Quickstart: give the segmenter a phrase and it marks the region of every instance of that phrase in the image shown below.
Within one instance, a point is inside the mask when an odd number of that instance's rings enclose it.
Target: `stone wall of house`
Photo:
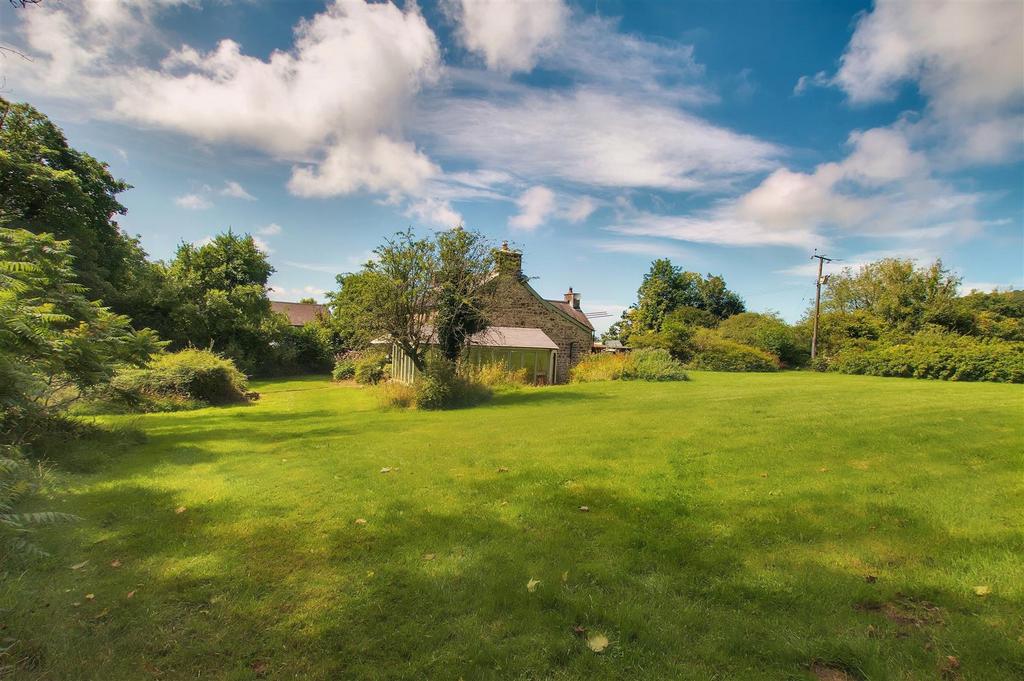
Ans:
[[[592,332],[570,319],[563,313],[534,295],[519,278],[518,268],[499,268],[499,275],[495,282],[494,299],[488,311],[491,324],[497,326],[539,328],[559,346],[556,361],[555,382],[563,383],[568,380],[571,366],[590,353],[593,340]]]

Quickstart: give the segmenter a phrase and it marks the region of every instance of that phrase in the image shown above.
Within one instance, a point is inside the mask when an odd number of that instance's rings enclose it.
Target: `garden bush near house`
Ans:
[[[354,353],[347,353],[338,357],[332,372],[332,379],[336,381],[351,380],[355,378],[356,365]]]
[[[459,372],[466,380],[491,388],[513,389],[529,385],[528,371],[524,368],[516,369],[510,369],[505,362],[491,362],[478,365],[466,364],[460,367]]]
[[[389,379],[389,355],[381,350],[370,349],[372,350],[353,351],[345,353],[337,358],[332,373],[332,379],[336,381],[353,380],[364,385],[373,385]]]
[[[763,372],[774,371],[779,368],[779,361],[777,357],[762,350],[734,341],[723,338],[715,331],[707,329],[698,329],[694,336],[695,352],[688,366],[693,369],[716,371],[751,372]]]
[[[493,393],[489,387],[457,373],[452,363],[440,358],[431,358],[426,369],[418,375],[415,385],[415,406],[420,409],[431,410],[467,407],[489,400]]]
[[[869,349],[847,348],[830,357],[822,358],[816,364],[817,368],[841,373],[961,381],[988,381],[1018,383],[1024,382],[1024,343],[930,331],[925,331],[914,335],[909,342],[893,344],[878,344]]]
[[[611,354],[607,353],[591,354],[581,360],[571,371],[571,381],[575,383],[616,380],[679,381],[688,379],[684,366],[665,349],[657,348],[636,349],[629,353]]]
[[[397,408],[409,408],[415,406],[417,393],[416,388],[412,385],[407,384],[392,380],[379,384],[376,388],[376,395],[379,406],[386,408],[392,407]]]
[[[241,403],[247,401],[247,377],[236,368],[233,361],[207,350],[187,349],[177,352],[158,355],[146,367],[139,369],[122,369],[113,379],[104,400],[104,404],[127,411],[162,411],[193,408],[201,406]]]

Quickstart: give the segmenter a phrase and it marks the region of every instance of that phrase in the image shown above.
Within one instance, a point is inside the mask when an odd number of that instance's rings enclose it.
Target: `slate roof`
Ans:
[[[283,314],[287,317],[292,326],[302,326],[314,320],[318,313],[327,313],[327,305],[315,304],[275,301],[271,301],[271,307],[272,311]]]
[[[589,329],[594,330],[593,325],[582,310],[575,308],[568,302],[556,300],[545,300],[553,305],[561,312],[583,324]]]
[[[470,344],[475,346],[494,347],[527,348],[534,348],[558,350],[558,345],[539,328],[492,326],[470,337]]]

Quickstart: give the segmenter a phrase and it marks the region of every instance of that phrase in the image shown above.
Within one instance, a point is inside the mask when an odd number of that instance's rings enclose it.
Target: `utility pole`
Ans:
[[[824,255],[820,255],[815,252],[811,259],[819,259],[816,287],[816,292],[815,309],[813,323],[811,354],[811,360],[815,359],[817,352],[817,340],[819,324],[821,286],[828,278],[823,279],[823,266],[824,262],[831,262],[834,260]]]

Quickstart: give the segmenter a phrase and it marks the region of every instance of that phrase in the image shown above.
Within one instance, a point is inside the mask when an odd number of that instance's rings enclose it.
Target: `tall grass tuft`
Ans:
[[[630,353],[614,354],[593,354],[584,358],[571,372],[571,381],[575,383],[616,380],[675,381],[686,381],[688,377],[682,364],[673,358],[666,349],[639,349]]]

